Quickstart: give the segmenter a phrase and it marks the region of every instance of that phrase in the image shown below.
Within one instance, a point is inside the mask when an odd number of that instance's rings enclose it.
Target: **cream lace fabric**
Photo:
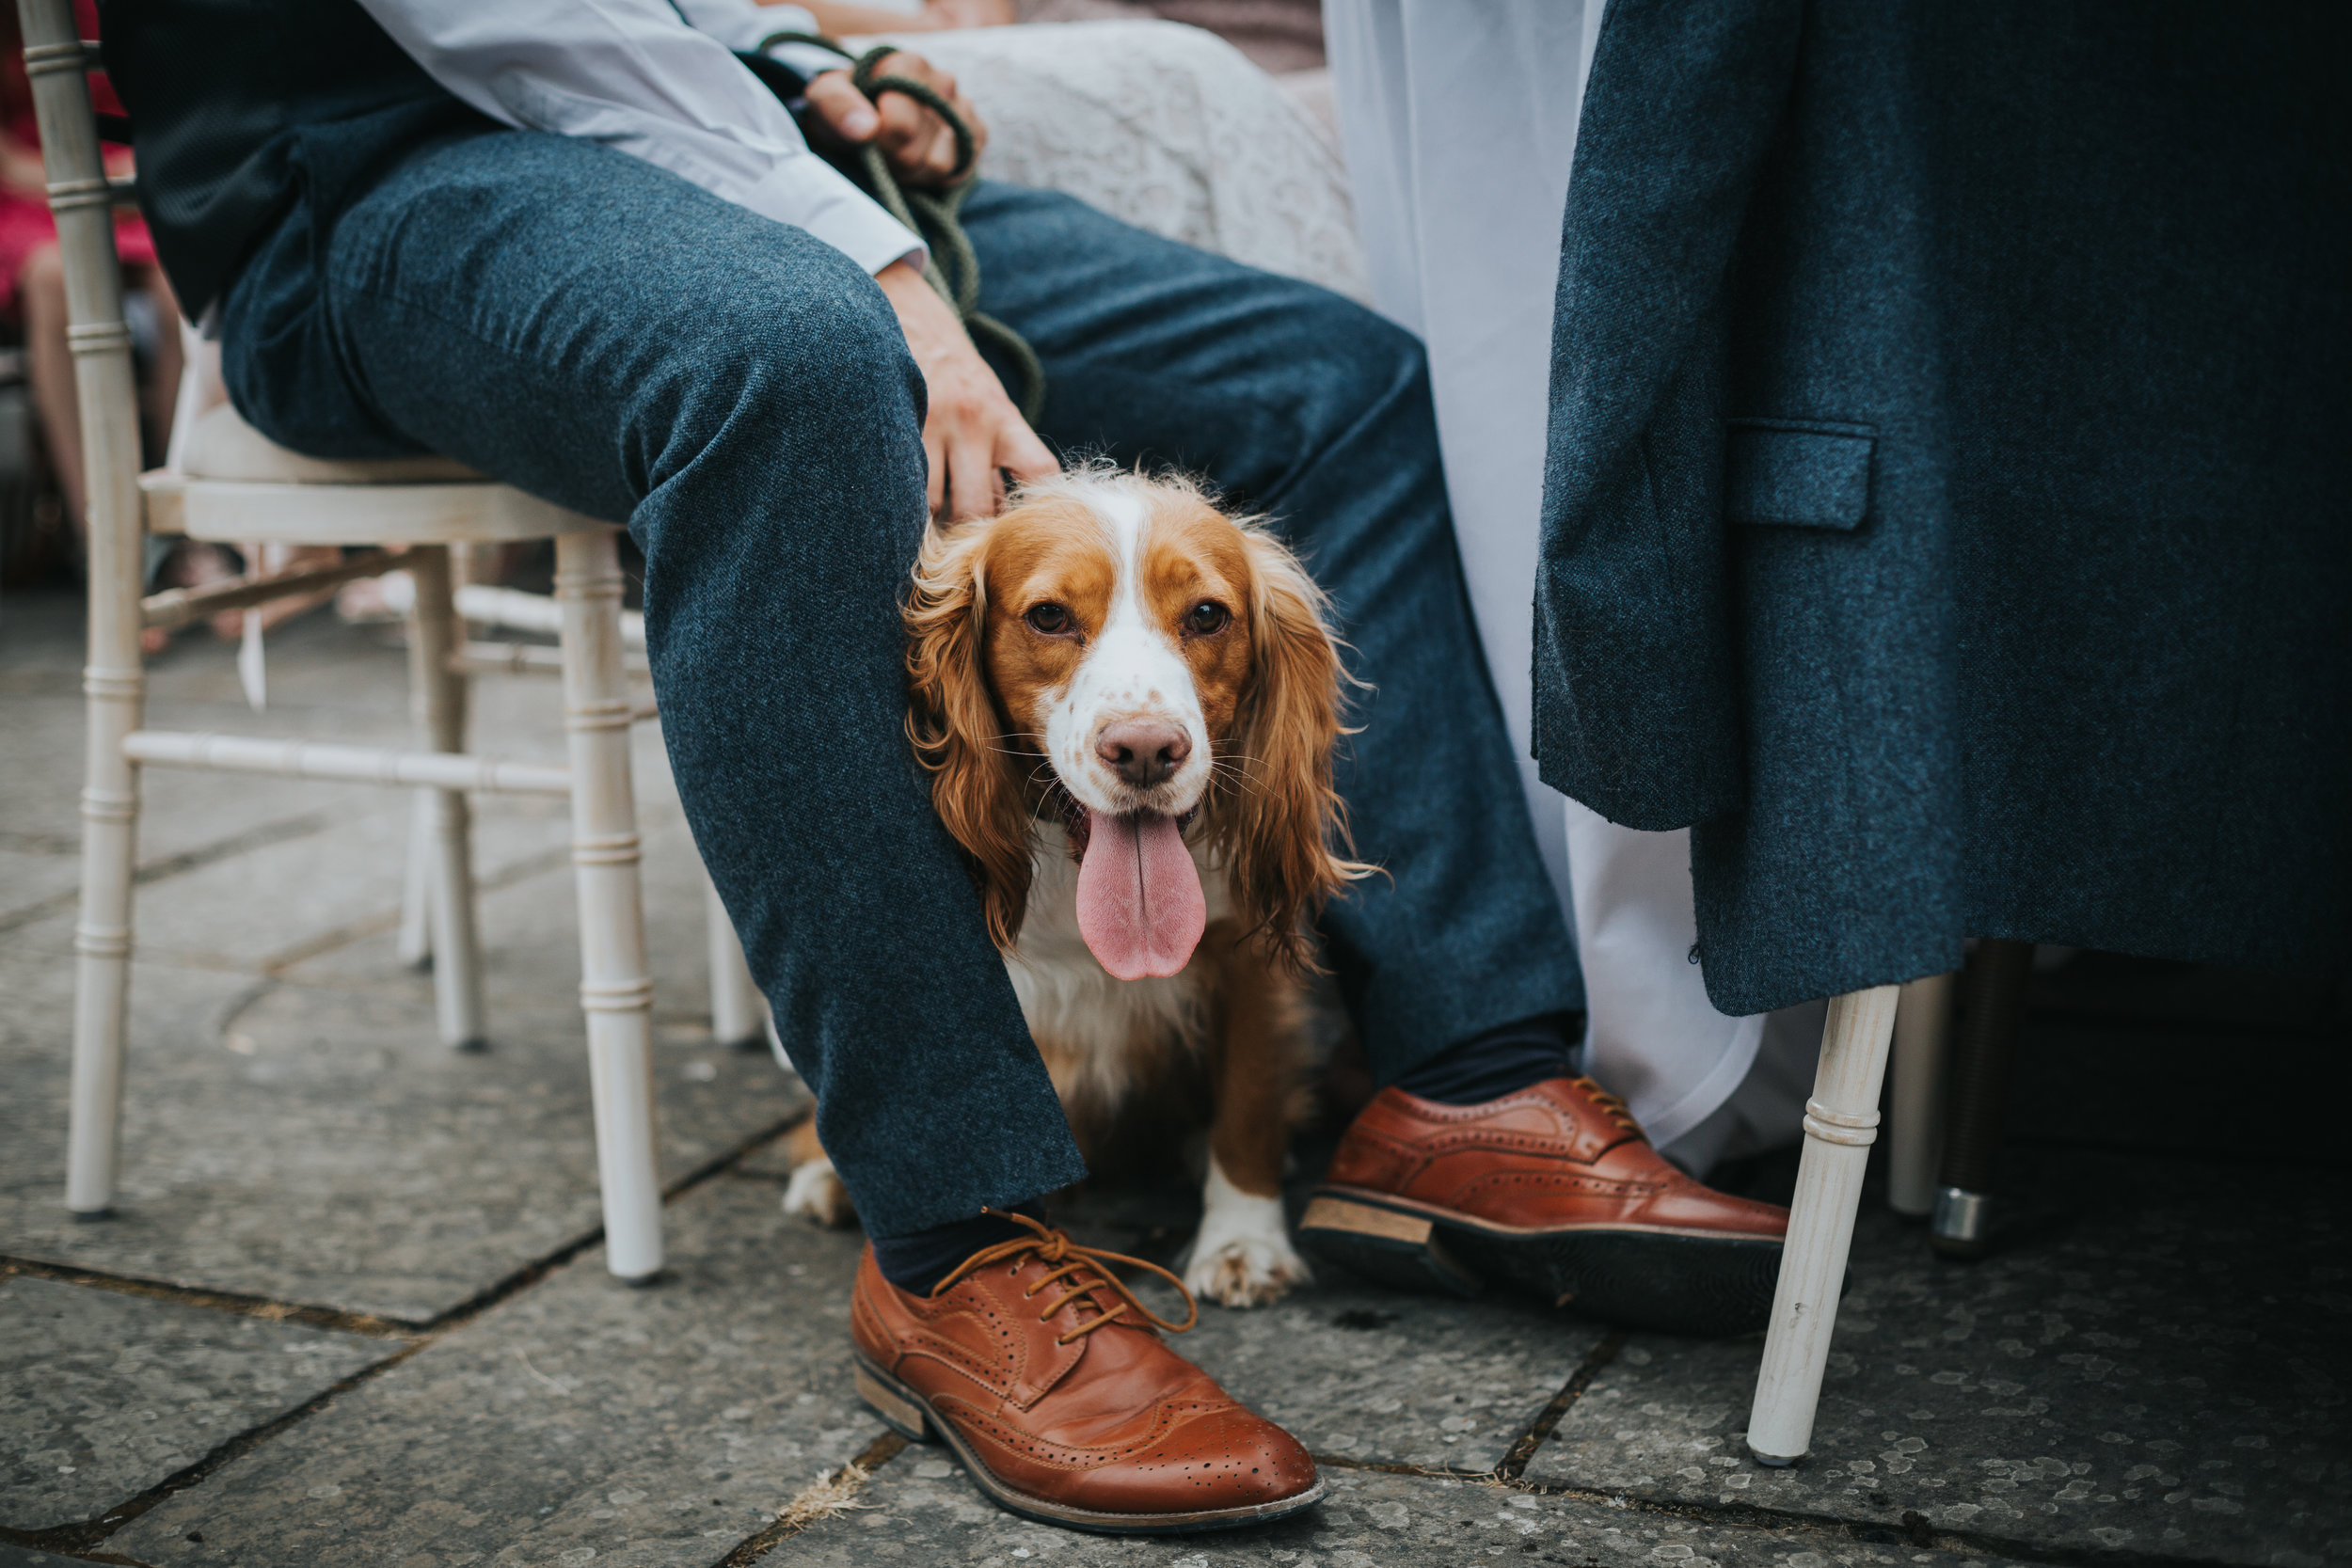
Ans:
[[[1200,29],[1162,22],[1108,21],[1031,24],[908,36],[895,40],[953,73],[987,123],[990,137],[980,168],[985,177],[1064,192],[1136,227],[1367,302],[1370,287],[1341,162],[1291,97],[1234,48]]]

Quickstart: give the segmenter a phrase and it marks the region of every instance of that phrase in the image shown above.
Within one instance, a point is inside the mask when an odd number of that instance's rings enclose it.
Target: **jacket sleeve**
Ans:
[[[807,231],[873,272],[903,258],[922,260],[923,243],[805,146],[792,119],[772,93],[734,58],[725,43],[691,26],[663,0],[362,0],[363,8],[441,86],[470,106],[508,125],[591,139],[664,167],[730,201]],[[781,27],[804,15],[787,10],[774,19]]]
[[[1800,34],[1800,0],[1612,0],[1604,21],[1584,101],[1567,201],[1556,296],[1549,421],[1534,633],[1534,748],[1543,780],[1614,821],[1648,831],[1685,827],[1738,810],[1742,798],[1740,720],[1723,494],[1726,292],[1735,243],[1788,92]]]

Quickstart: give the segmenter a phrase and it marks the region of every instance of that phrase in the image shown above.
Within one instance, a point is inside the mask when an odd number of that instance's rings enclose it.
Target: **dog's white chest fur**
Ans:
[[[1109,1109],[1123,1101],[1131,1089],[1138,1045],[1169,1039],[1189,1046],[1198,1042],[1209,1018],[1211,983],[1205,965],[1195,963],[1174,977],[1122,981],[1104,971],[1084,942],[1075,914],[1079,865],[1071,856],[1068,836],[1059,825],[1040,823],[1033,837],[1035,872],[1015,951],[1005,959],[1026,1022],[1064,1102]],[[1224,875],[1195,848],[1210,921],[1230,915],[1232,905]]]
[[[1160,1041],[1184,1051],[1198,1050],[1210,1024],[1214,1000],[1211,966],[1197,961],[1174,977],[1122,981],[1105,972],[1084,942],[1076,917],[1077,865],[1061,827],[1041,822],[1034,834],[1034,876],[1015,949],[1006,964],[1033,1037],[1064,1105],[1112,1109],[1133,1091],[1137,1062]],[[1273,1300],[1311,1273],[1289,1242],[1280,1198],[1246,1195],[1233,1185],[1210,1153],[1203,1186],[1203,1219],[1183,1272],[1187,1288],[1232,1307]],[[1232,916],[1233,901],[1223,871],[1194,847],[1210,923]]]

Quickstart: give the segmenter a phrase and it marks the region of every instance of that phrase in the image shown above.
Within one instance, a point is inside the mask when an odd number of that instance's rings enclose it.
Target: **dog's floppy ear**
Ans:
[[[1226,798],[1216,815],[1217,836],[1243,924],[1289,965],[1302,969],[1311,966],[1311,942],[1303,923],[1326,899],[1373,869],[1340,853],[1349,846],[1343,805],[1333,786],[1332,753],[1340,737],[1343,672],[1337,643],[1325,623],[1325,596],[1291,552],[1260,527],[1245,526],[1244,538],[1251,574],[1249,617],[1253,667],[1231,743],[1232,768],[1219,770]],[[1237,786],[1222,781],[1237,771]]]
[[[987,683],[981,657],[987,610],[986,571],[988,529],[984,523],[966,523],[950,531],[933,528],[927,536],[905,609],[911,700],[905,727],[921,764],[931,773],[933,805],[946,826],[973,860],[992,938],[1001,950],[1011,951],[1021,926],[1031,878],[1029,821],[1002,721]]]

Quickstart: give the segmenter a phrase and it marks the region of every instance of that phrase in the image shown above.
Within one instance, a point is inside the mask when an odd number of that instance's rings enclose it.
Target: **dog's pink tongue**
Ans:
[[[1115,816],[1089,811],[1089,833],[1076,889],[1076,912],[1082,936],[1106,972],[1122,980],[1175,975],[1185,967],[1205,927],[1205,902],[1196,868],[1174,817],[1150,813]]]

